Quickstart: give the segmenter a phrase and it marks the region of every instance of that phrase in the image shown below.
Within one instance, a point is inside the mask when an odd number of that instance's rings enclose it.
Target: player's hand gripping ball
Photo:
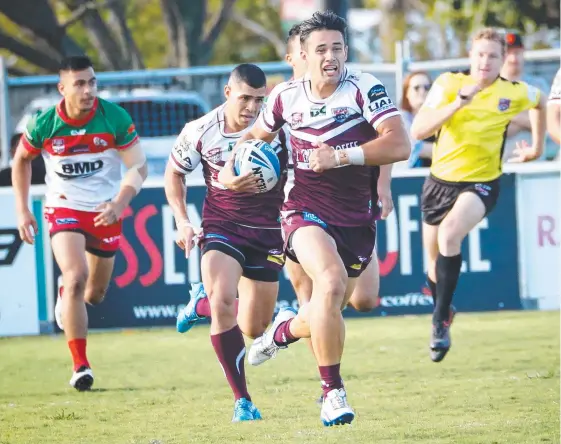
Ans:
[[[253,139],[242,142],[235,152],[234,165],[234,173],[238,176],[250,173],[257,177],[258,192],[261,193],[267,192],[274,188],[280,178],[280,163],[277,155],[272,147],[267,143],[260,140]]]

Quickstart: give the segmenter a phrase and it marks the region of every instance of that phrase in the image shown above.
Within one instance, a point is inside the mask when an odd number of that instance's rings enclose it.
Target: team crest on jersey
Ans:
[[[350,114],[350,111],[348,107],[339,107],[337,108],[333,108],[332,111],[333,116],[336,122],[343,122],[347,120]]]
[[[509,99],[499,99],[498,107],[499,111],[503,112],[509,109],[510,108],[511,100]]]
[[[292,129],[294,129],[298,128],[302,125],[303,121],[303,113],[299,112],[294,112],[296,113],[292,113],[291,118],[290,125]]]
[[[211,162],[215,164],[217,164],[221,161],[222,157],[222,149],[220,148],[214,148],[209,150],[206,154],[206,158]]]
[[[54,153],[56,154],[60,154],[64,152],[65,148],[65,144],[64,139],[53,139],[52,142],[52,148]]]
[[[100,146],[107,147],[108,145],[107,141],[105,139],[98,137],[94,137],[94,139],[93,141],[96,146]]]

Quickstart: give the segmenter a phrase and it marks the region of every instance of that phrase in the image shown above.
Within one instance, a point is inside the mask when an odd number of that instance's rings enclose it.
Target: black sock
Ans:
[[[431,292],[431,295],[433,300],[433,304],[436,308],[437,291],[436,287],[436,283],[432,281],[428,275],[427,276],[426,282]]]
[[[435,309],[433,316],[433,322],[444,321],[448,321],[450,307],[457,284],[461,269],[462,261],[461,253],[455,256],[446,257],[439,253],[436,263],[436,292],[438,296]]]

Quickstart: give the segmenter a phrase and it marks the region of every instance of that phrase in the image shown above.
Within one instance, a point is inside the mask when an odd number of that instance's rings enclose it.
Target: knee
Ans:
[[[227,290],[210,286],[206,291],[210,304],[212,318],[235,317],[235,300],[237,295],[235,291]]]
[[[104,299],[106,294],[107,288],[105,287],[94,286],[86,288],[85,295],[85,302],[92,305],[97,305],[101,303]]]
[[[458,231],[456,222],[454,220],[450,220],[442,223],[439,229],[438,234],[438,242],[439,252],[445,255],[457,254],[460,251],[463,238]]]
[[[319,291],[318,294],[323,300],[323,305],[326,307],[335,309],[339,312],[344,298],[348,279],[345,269],[341,270],[337,269],[329,269],[319,275],[315,281],[314,279],[314,287],[318,287]]]
[[[379,295],[373,292],[366,294],[362,293],[358,295],[354,299],[354,294],[351,301],[352,307],[357,311],[363,313],[369,312],[375,309],[379,304]]]
[[[84,298],[85,294],[84,294],[88,278],[88,273],[86,269],[82,270],[78,269],[79,270],[73,270],[68,272],[63,275],[64,295],[68,297],[80,298]]]

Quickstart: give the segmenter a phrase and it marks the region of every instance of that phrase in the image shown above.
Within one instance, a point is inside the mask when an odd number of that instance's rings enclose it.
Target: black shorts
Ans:
[[[243,270],[243,276],[251,280],[267,282],[278,282],[280,273],[284,264],[283,243],[280,226],[275,229],[264,229],[246,227],[232,222],[203,221],[203,236],[200,242],[202,254],[214,250],[219,251],[237,260]]]
[[[425,181],[422,192],[421,207],[423,214],[423,221],[430,225],[439,225],[452,208],[460,194],[466,192],[474,192],[482,201],[486,210],[485,215],[489,214],[495,206],[500,192],[500,178],[486,182],[450,182],[441,180],[431,175]]]

